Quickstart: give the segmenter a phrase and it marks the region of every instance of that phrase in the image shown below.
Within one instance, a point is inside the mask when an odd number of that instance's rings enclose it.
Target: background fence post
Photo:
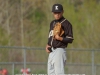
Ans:
[[[26,49],[22,49],[24,50],[24,54],[23,58],[24,56],[24,62],[23,60],[24,65],[24,69],[26,69]],[[24,74],[25,74],[25,73],[24,72]]]
[[[94,60],[94,50],[92,50],[92,75],[95,75],[95,71]]]
[[[15,65],[16,64],[12,63],[12,75],[14,75]]]
[[[95,75],[96,75],[96,65],[95,67]]]

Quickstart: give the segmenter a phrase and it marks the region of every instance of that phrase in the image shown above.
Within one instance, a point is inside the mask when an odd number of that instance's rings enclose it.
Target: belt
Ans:
[[[64,47],[52,47],[53,49],[60,48],[66,48]]]
[[[58,47],[53,47],[51,48],[56,49]]]

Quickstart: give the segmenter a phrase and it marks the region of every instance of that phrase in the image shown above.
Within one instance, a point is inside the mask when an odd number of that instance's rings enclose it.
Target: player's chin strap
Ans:
[[[51,46],[52,48],[53,38],[52,36],[51,42]],[[61,23],[61,24],[67,19],[65,19],[59,23]],[[55,24],[55,23],[56,22],[52,23]]]

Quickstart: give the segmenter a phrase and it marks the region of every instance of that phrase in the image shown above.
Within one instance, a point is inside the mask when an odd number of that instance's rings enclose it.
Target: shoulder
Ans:
[[[50,30],[54,29],[53,28],[53,25],[55,21],[56,20],[52,20],[50,23]]]
[[[66,18],[65,23],[65,24],[72,25]]]
[[[56,21],[54,20],[52,20],[50,24],[51,25]]]
[[[50,28],[52,28],[55,22],[55,20],[52,20],[50,24]]]
[[[62,26],[67,27],[72,26],[72,24],[66,19],[62,24]]]

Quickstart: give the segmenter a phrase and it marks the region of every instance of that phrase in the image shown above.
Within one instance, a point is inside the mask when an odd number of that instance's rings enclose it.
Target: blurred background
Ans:
[[[74,40],[73,43],[68,45],[67,54],[67,63],[65,69],[65,73],[68,74],[68,73],[73,74],[77,74],[96,75],[100,75],[99,70],[100,72],[100,54],[99,56],[100,50],[100,33],[100,24],[100,0],[0,0],[0,67],[2,68],[6,68],[8,71],[10,75],[12,75],[20,73],[21,68],[30,68],[32,74],[33,73],[38,73],[46,74],[47,72],[47,64],[46,66],[48,55],[45,51],[45,47],[47,43],[48,38],[48,34],[49,26],[50,22],[54,19],[51,11],[52,5],[55,3],[60,3],[63,5],[64,9],[64,17],[71,22],[71,23],[73,27]]]

